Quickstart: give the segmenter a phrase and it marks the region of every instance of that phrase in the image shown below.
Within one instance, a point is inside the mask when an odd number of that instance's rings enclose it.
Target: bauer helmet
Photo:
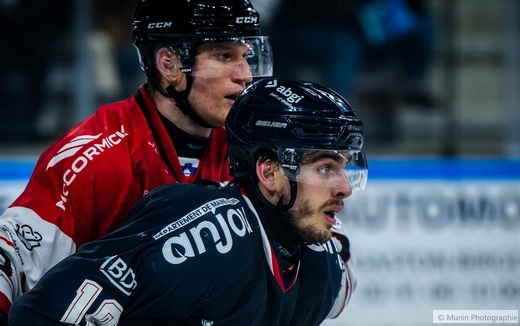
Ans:
[[[250,48],[247,58],[252,77],[272,76],[272,68],[273,64],[271,48],[267,37],[261,35],[259,24],[259,14],[253,7],[249,0],[140,0],[136,8],[133,25],[133,42],[139,53],[141,68],[149,78],[155,79],[155,52],[159,46],[167,45],[178,55],[182,65],[180,69],[184,74],[197,76],[193,68],[196,51],[198,46],[206,43],[227,42],[242,43]],[[200,77],[215,77],[210,75]]]
[[[366,157],[362,150],[363,142],[363,125],[348,102],[336,92],[326,87],[309,82],[267,78],[255,82],[248,86],[236,100],[226,120],[226,125],[230,162],[230,174],[237,179],[254,175],[256,154],[262,149],[272,151],[277,156],[279,164],[290,180],[295,181],[307,157],[311,158],[315,153],[324,152],[332,156],[340,156],[345,158],[344,172],[347,176],[352,189],[364,189],[368,172]]]

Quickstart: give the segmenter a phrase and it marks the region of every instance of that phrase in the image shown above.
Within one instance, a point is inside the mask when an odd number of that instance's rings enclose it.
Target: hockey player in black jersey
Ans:
[[[351,195],[353,189],[364,189],[367,176],[366,158],[361,149],[363,141],[363,126],[348,103],[334,91],[314,83],[269,78],[254,82],[237,99],[226,121],[232,181],[226,187],[215,184],[168,184],[153,190],[134,206],[125,224],[113,233],[83,246],[48,272],[35,287],[14,302],[9,317],[9,326],[39,325],[115,325],[126,326],[161,325],[264,326],[287,325],[318,325],[328,318],[338,317],[356,285],[352,273],[348,240],[341,230],[335,215],[342,209],[344,199]]]

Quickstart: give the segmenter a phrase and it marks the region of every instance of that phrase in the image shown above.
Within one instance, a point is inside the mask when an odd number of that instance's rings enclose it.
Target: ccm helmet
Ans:
[[[272,76],[272,58],[271,47],[267,37],[261,35],[258,12],[254,9],[249,0],[140,0],[136,8],[133,25],[133,42],[139,53],[142,68],[149,78],[155,79],[155,52],[159,46],[167,45],[178,55],[182,64],[181,71],[189,75],[193,74],[194,57],[197,46],[205,43],[226,42],[240,42],[250,47],[250,53],[247,59],[253,77]]]
[[[350,104],[336,92],[326,87],[311,82],[266,78],[257,81],[248,86],[236,100],[226,120],[226,125],[230,162],[230,174],[236,178],[244,178],[255,174],[255,154],[262,149],[276,153],[278,160],[286,175],[294,181],[299,173],[304,159],[304,153],[320,151],[327,151],[344,155],[348,163],[345,170],[353,189],[363,189],[366,183],[368,170],[365,154],[361,151],[363,143],[363,125],[361,120],[357,118]]]

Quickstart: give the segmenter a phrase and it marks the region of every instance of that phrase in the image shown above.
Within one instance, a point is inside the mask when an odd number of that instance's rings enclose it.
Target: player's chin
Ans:
[[[325,243],[331,240],[332,236],[331,229],[326,227],[322,228],[314,228],[311,230],[307,230],[302,234],[302,238],[308,243]]]
[[[332,239],[332,235],[330,234],[326,235],[328,236],[323,236],[316,240],[315,242],[318,243],[324,244],[331,240]]]
[[[209,118],[208,118],[207,122],[209,122],[209,124],[215,127],[221,127],[225,125],[226,117],[229,110],[222,110],[220,113],[216,114]]]
[[[323,240],[325,240],[321,243],[324,243],[330,241],[332,238],[332,233],[330,229],[330,228],[325,232],[324,233]]]

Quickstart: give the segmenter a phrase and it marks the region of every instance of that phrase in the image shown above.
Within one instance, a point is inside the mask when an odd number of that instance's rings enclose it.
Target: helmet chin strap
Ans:
[[[289,209],[292,208],[295,202],[296,197],[297,193],[297,182],[289,179],[290,189],[291,196],[288,204],[283,204],[283,195],[280,199],[277,205],[277,207],[281,213],[282,211],[285,215]]]
[[[186,90],[182,91],[178,91],[170,84],[165,90],[153,77],[152,80],[155,85],[159,90],[165,97],[173,98],[176,102],[176,106],[186,115],[196,123],[202,127],[207,128],[212,128],[217,127],[208,123],[197,113],[195,111],[189,102],[188,95],[191,90],[192,85],[193,81],[193,77],[186,75],[187,83]]]

